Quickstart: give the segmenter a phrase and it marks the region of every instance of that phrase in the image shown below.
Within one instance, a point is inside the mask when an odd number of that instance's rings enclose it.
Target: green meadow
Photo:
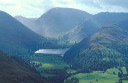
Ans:
[[[38,69],[47,69],[45,70],[54,69],[65,69],[63,68],[68,67],[70,66],[61,59],[62,57],[60,55],[56,54],[35,54],[38,56],[34,57],[34,61],[38,63],[41,63],[43,65],[37,68]]]
[[[65,82],[66,83],[72,83],[74,82],[70,82],[71,78],[78,78],[79,79],[79,83],[114,83],[118,82],[120,78],[118,76],[118,72],[120,72],[118,68],[113,68],[109,69],[105,71],[94,71],[91,73],[81,73],[74,75],[70,76]],[[127,72],[125,67],[122,67],[121,69],[123,72],[123,74],[126,74]],[[124,80],[121,82],[125,83],[128,83],[128,80]]]
[[[58,69],[62,69],[62,70],[66,68],[66,67],[69,68],[69,65],[62,60],[62,56],[61,56],[57,54],[34,54],[36,55],[32,58],[34,62],[38,63],[36,64],[41,64],[41,66],[37,67],[36,68],[37,71],[46,71]],[[52,76],[57,76],[55,74],[51,74],[43,72],[41,72],[41,75],[45,77]]]

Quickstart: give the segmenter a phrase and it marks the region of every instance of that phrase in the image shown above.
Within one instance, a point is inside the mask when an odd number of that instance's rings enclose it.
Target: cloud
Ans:
[[[99,3],[99,5],[103,11],[114,12],[128,12],[128,4],[127,6],[128,1],[126,0],[97,0],[97,3]]]
[[[128,4],[127,6],[128,0],[0,0],[0,10],[2,10],[12,15],[13,16],[17,15],[21,15],[27,17],[36,17],[41,15],[50,9],[56,7],[61,7],[74,8],[82,10],[88,12],[92,14],[96,14],[96,13],[108,11],[111,12],[128,12]]]
[[[115,6],[119,6],[124,8],[128,8],[128,0],[99,0],[102,1],[104,3]]]

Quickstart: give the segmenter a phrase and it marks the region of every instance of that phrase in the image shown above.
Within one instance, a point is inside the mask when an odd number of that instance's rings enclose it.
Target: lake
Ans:
[[[58,54],[62,55],[68,50],[70,49],[68,48],[64,48],[66,49],[40,49],[35,52],[35,53],[39,53],[50,54]]]

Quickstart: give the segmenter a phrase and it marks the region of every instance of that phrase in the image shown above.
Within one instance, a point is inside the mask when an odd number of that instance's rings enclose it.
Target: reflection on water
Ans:
[[[35,53],[39,53],[52,54],[59,54],[63,55],[69,48],[65,48],[67,49],[40,49],[35,52]]]

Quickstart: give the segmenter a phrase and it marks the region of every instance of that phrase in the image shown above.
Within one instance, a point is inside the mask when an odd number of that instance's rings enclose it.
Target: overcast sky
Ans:
[[[61,7],[74,8],[82,10],[92,14],[96,14],[96,13],[109,11],[110,12],[128,12],[128,0],[0,0],[0,10],[4,11],[12,15],[12,16],[21,15],[27,17],[38,17],[50,9],[56,7]]]

